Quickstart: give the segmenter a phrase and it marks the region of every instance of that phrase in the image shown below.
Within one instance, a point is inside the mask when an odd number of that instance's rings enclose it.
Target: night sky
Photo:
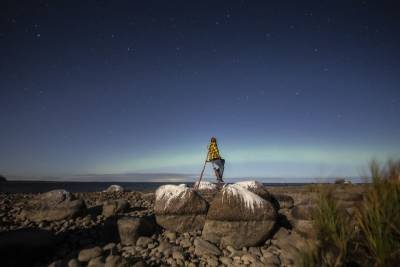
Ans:
[[[117,179],[118,174],[152,173],[193,175],[200,172],[210,136],[217,136],[221,154],[226,160],[226,178],[257,177],[316,178],[363,175],[370,160],[400,157],[400,10],[395,1],[268,1],[9,1],[0,3],[0,173],[14,179],[32,177],[66,177],[85,174],[98,175],[104,179]]]

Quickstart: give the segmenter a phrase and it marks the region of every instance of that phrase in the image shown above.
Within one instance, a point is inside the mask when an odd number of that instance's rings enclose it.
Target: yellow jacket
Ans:
[[[211,141],[208,148],[208,156],[207,161],[211,161],[221,159],[219,152],[218,146],[216,141]]]

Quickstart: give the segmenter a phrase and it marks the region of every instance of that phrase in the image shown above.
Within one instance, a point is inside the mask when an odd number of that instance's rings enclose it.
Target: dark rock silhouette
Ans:
[[[0,175],[0,183],[5,182],[7,182],[7,180],[4,176]]]

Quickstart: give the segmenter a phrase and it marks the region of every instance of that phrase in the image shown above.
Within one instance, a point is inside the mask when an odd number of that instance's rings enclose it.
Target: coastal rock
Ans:
[[[316,205],[311,203],[312,202],[304,202],[297,205],[292,209],[291,214],[294,219],[305,220],[312,220],[315,211]]]
[[[110,255],[106,258],[105,263],[105,267],[121,267],[126,265],[126,262],[121,256],[117,255]]]
[[[109,193],[120,192],[124,192],[124,188],[122,186],[118,185],[111,185],[105,190],[103,191]]]
[[[282,239],[278,239],[275,244],[280,250],[281,259],[283,259],[286,261],[291,262],[296,266],[301,266],[301,261],[300,263],[301,258],[300,255],[301,251],[304,251],[308,249],[308,248],[311,249],[312,243],[308,241],[301,236],[295,233],[291,233],[291,234]]]
[[[209,255],[213,255],[218,256],[222,254],[218,247],[211,243],[200,238],[196,238],[194,241],[195,249],[194,253],[199,256]]]
[[[104,267],[105,265],[103,261],[103,258],[101,257],[97,257],[92,259],[91,259],[88,264],[87,267]]]
[[[237,249],[244,247],[255,246],[265,241],[269,236],[276,222],[277,217],[277,213],[272,203],[268,201],[239,185],[236,184],[232,185],[225,185],[212,202],[208,211],[207,217],[202,234],[202,238],[211,242],[222,246],[226,246],[230,245]]]
[[[277,211],[280,207],[279,206],[279,202],[274,198],[272,194],[270,194],[263,184],[259,182],[254,180],[249,180],[251,181],[241,181],[234,184],[242,187],[254,193],[267,201],[271,202],[275,208]]]
[[[79,252],[78,259],[81,262],[88,262],[92,259],[96,258],[102,255],[102,251],[103,252],[101,248],[97,246],[97,247],[90,248],[88,249],[84,249]]]
[[[77,259],[73,258],[74,259],[69,260],[67,266],[70,267],[81,267],[81,265],[79,261]]]
[[[129,203],[124,199],[120,199],[118,200],[111,200],[104,202],[102,210],[102,215],[106,217],[110,217],[127,210],[129,206]]]
[[[197,190],[204,191],[217,191],[217,185],[208,181],[201,181],[199,182],[195,182],[193,187],[197,189]]]
[[[164,185],[156,190],[156,196],[154,208],[157,224],[168,230],[176,232],[187,232],[196,230],[200,230],[203,228],[208,207],[208,203],[194,190],[183,185],[175,186],[177,185]]]
[[[73,218],[79,215],[83,214],[86,209],[85,202],[81,199],[76,199],[72,194],[67,191],[63,190],[54,190],[40,195],[32,200],[28,203],[26,208],[22,211],[21,216],[26,218],[29,220],[37,222],[46,221],[56,221]]]
[[[312,220],[293,220],[292,219],[291,224],[293,228],[293,231],[299,234],[304,237],[309,238],[316,238],[316,233],[314,225]]]
[[[154,218],[150,216],[146,217],[126,217],[119,219],[117,223],[118,227],[118,231],[122,246],[123,245],[136,245],[137,239],[141,236],[148,236],[152,235],[155,229],[155,225]]]

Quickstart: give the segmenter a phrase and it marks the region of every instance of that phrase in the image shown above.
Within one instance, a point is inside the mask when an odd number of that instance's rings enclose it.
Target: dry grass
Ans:
[[[375,161],[370,164],[372,183],[365,186],[364,198],[361,206],[357,209],[356,216],[351,217],[338,207],[336,201],[332,198],[330,193],[334,186],[321,186],[312,190],[318,193],[318,199],[317,208],[314,215],[314,222],[317,233],[317,247],[310,251],[305,251],[302,255],[303,266],[311,267],[316,266],[362,266],[391,267],[397,266],[400,254],[400,161],[389,161],[385,167],[381,168]]]
[[[302,261],[304,266],[346,266],[350,261],[350,241],[353,237],[354,229],[349,216],[339,208],[330,193],[335,187],[326,185],[322,185],[318,188],[314,188],[318,194],[317,207],[314,213],[314,225],[317,232],[318,245],[313,250],[302,254]]]
[[[363,205],[357,215],[357,221],[361,231],[365,246],[369,253],[369,256],[374,263],[374,266],[395,266],[396,260],[400,255],[400,184],[398,180],[400,167],[400,162],[389,161],[386,168],[381,169],[376,162],[371,163],[372,184],[368,187],[364,197]]]

